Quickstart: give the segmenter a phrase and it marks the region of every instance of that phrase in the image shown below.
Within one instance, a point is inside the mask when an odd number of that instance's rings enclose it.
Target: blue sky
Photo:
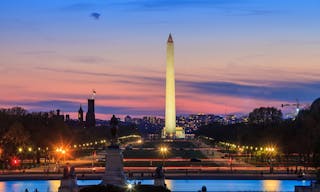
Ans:
[[[73,107],[81,104],[85,106],[92,89],[97,89],[97,103],[102,118],[113,113],[137,115],[150,114],[163,116],[164,110],[165,43],[167,36],[171,31],[175,42],[175,64],[177,84],[177,109],[179,114],[203,112],[220,114],[225,113],[248,113],[254,108],[262,105],[279,107],[283,103],[292,103],[298,99],[304,103],[310,103],[320,95],[319,86],[320,64],[320,1],[314,0],[160,0],[46,0],[2,0],[0,8],[0,21],[1,25],[0,36],[0,85],[5,91],[0,98],[1,107],[21,105],[31,110],[49,110],[54,107],[69,113],[76,111]],[[100,14],[99,20],[92,17],[92,13]]]

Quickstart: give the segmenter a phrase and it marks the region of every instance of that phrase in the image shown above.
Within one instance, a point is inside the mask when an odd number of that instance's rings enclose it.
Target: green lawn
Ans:
[[[124,158],[163,158],[163,157],[159,150],[146,150],[141,149],[137,150],[124,150],[123,153]],[[205,157],[200,151],[188,150],[169,150],[166,155],[165,157],[168,158],[176,158],[174,157],[181,158],[205,158]]]
[[[150,142],[145,142],[137,147],[146,148],[158,148],[163,145],[164,145],[170,148],[192,148],[196,147],[192,142],[186,141],[179,141],[167,142],[157,141],[154,141]]]
[[[216,163],[212,162],[190,162],[186,161],[182,162],[174,162],[164,161],[164,166],[183,166],[181,167],[186,166],[218,166]],[[163,165],[163,163],[162,161],[158,161],[154,162],[147,161],[145,162],[124,162],[124,166],[129,167],[155,167]]]
[[[168,148],[168,152],[166,154],[166,158],[176,158],[174,157],[181,158],[206,158],[201,152],[197,150],[192,150],[197,147],[191,142],[189,141],[176,141],[170,142],[156,141],[153,141],[149,142],[143,142],[142,144],[134,146],[140,149],[136,150],[124,150],[123,152],[124,158],[161,158],[163,157],[159,150],[160,146],[165,146]],[[152,149],[150,151],[150,148],[154,148]]]

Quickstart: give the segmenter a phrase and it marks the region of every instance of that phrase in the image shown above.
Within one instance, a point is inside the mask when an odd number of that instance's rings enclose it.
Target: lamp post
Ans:
[[[30,157],[32,160],[32,164],[34,164],[35,163],[34,158],[34,152],[32,147],[28,147],[27,149],[28,155],[27,156],[30,161]]]
[[[166,147],[160,147],[160,152],[162,155],[163,160],[162,163],[163,168],[165,164],[165,156],[168,150],[168,148]]]
[[[68,149],[60,147],[61,148],[57,148],[56,150],[57,154],[57,158],[59,158],[60,159],[62,155],[63,161],[65,164],[65,156],[68,150]]]
[[[20,147],[19,146],[18,151],[21,161],[21,167],[23,168],[24,167],[23,164],[24,158],[23,149],[24,148]]]
[[[268,147],[264,150],[266,150],[268,158],[270,169],[270,173],[273,173],[273,166],[272,162],[273,160],[273,156],[274,156],[276,152],[274,147]]]
[[[63,161],[65,164],[65,158],[66,150],[63,149],[61,152],[63,155]]]

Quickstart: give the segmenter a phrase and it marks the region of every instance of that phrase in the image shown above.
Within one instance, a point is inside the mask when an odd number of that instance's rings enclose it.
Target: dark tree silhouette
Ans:
[[[21,147],[26,146],[31,143],[30,139],[30,135],[29,133],[20,122],[16,122],[12,124],[8,130],[3,136],[1,142],[5,149],[4,152],[7,154],[5,155],[15,154],[17,151],[18,147]]]
[[[249,121],[250,123],[259,124],[267,124],[278,123],[282,121],[282,114],[281,110],[279,110],[273,107],[261,107],[253,110],[249,115]]]

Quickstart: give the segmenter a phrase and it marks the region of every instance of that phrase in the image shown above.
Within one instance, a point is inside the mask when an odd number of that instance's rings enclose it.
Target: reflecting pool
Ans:
[[[200,190],[202,186],[206,186],[208,191],[265,191],[272,192],[270,191],[293,192],[294,190],[294,185],[301,185],[303,186],[310,185],[310,181],[300,180],[299,181],[293,180],[166,180],[167,187],[173,191],[185,191],[183,192],[191,191],[196,192]],[[32,180],[28,181],[0,181],[0,192],[25,192],[25,188],[30,192],[34,192],[35,188],[40,192],[57,192],[60,184],[60,180]],[[78,180],[78,185],[88,185],[99,184],[101,180]],[[153,180],[131,180],[130,183],[138,183],[139,181],[143,184],[153,184]]]

